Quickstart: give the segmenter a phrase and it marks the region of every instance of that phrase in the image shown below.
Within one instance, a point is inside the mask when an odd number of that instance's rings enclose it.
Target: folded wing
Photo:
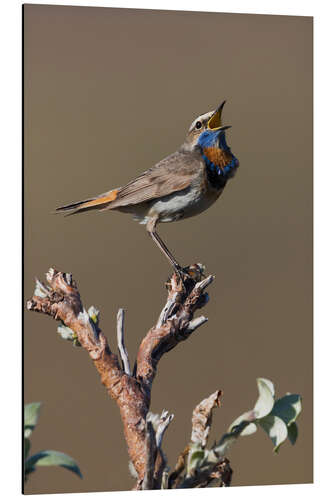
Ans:
[[[196,175],[198,175],[201,164],[199,156],[177,152],[163,160],[118,190],[116,199],[102,210],[106,210],[146,202],[154,199],[163,197],[188,188]]]

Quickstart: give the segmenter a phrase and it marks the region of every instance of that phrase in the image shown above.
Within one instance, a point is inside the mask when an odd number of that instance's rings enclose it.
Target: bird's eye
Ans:
[[[197,121],[195,125],[195,128],[199,130],[202,126],[202,122],[201,121]]]

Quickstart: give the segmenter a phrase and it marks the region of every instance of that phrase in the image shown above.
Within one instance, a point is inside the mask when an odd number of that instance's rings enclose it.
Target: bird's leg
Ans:
[[[157,233],[156,231],[152,231],[154,232],[149,232],[149,233],[153,240],[160,249],[162,252],[166,257],[176,272],[179,274],[182,272],[182,268],[171,253],[163,241]]]
[[[192,279],[186,271],[181,267],[163,241],[157,233],[156,230],[157,219],[152,217],[147,224],[147,230],[149,234],[153,240],[168,260],[179,277],[185,291],[186,289],[185,283],[184,281],[184,277]]]

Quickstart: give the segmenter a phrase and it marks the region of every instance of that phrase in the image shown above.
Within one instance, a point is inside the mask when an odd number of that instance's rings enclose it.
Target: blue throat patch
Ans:
[[[232,153],[226,142],[225,134],[218,130],[216,131],[206,130],[199,136],[198,144],[201,148],[202,156],[205,162],[207,169],[207,173],[208,179],[212,186],[218,189],[224,187],[228,179],[233,176],[239,164],[238,160]],[[217,148],[230,154],[232,158],[228,164],[223,167],[217,165],[206,156],[204,150],[210,148]]]

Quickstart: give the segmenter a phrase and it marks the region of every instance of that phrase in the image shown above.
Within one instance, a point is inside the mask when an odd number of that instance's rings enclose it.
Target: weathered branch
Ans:
[[[149,331],[139,347],[136,363],[136,374],[131,375],[128,355],[124,344],[123,311],[118,311],[117,322],[117,337],[122,366],[117,355],[111,351],[106,338],[98,326],[98,320],[84,309],[77,286],[69,273],[58,272],[51,268],[46,276],[49,287],[36,280],[35,294],[27,304],[27,309],[46,314],[61,322],[73,332],[73,337],[89,354],[109,394],[118,404],[122,420],[130,458],[137,475],[136,489],[149,488],[160,488],[162,483],[167,486],[167,462],[161,448],[163,434],[174,416],[166,412],[162,413],[156,430],[147,418],[150,405],[151,386],[156,372],[157,364],[162,355],[174,348],[180,342],[187,339],[198,327],[208,320],[203,316],[193,319],[195,311],[206,304],[208,297],[204,290],[213,280],[212,275],[202,280],[202,268],[198,265],[188,268],[189,275],[184,278],[185,289],[180,283],[178,276],[174,274],[167,285],[169,291],[167,302],[155,326]]]
[[[209,449],[207,444],[212,422],[213,409],[220,405],[221,390],[216,391],[197,405],[193,412],[191,440],[178,458],[175,469],[171,474],[162,446],[163,436],[174,416],[163,409],[161,415],[150,413],[151,391],[159,360],[166,353],[191,336],[194,331],[208,320],[204,316],[194,317],[195,312],[208,302],[208,294],[204,291],[213,280],[213,275],[203,279],[201,264],[188,267],[181,282],[177,274],[173,275],[167,284],[168,294],[167,301],[156,323],[148,332],[140,344],[132,374],[124,337],[124,309],[119,309],[117,317],[117,342],[120,358],[112,352],[105,336],[99,326],[99,312],[93,305],[86,311],[82,304],[79,292],[71,274],[59,272],[51,268],[46,275],[48,287],[36,279],[35,295],[27,303],[27,309],[49,315],[60,322],[57,331],[62,337],[85,349],[93,362],[108,393],[117,403],[119,407],[130,458],[130,471],[136,480],[135,489],[160,489],[203,488],[215,481],[220,486],[230,486],[233,472],[226,454],[230,447],[240,436],[252,434],[260,425],[272,439],[275,452],[288,436],[293,445],[297,436],[297,428],[295,421],[302,409],[300,394],[289,394],[276,400],[274,385],[269,379],[257,378],[259,397],[253,409],[244,413],[233,422],[219,440]]]
[[[146,468],[144,478],[142,484],[142,489],[147,490],[154,489],[154,478],[155,464],[157,456],[156,434],[155,433],[152,422],[148,420],[146,424]]]
[[[203,292],[213,280],[214,276],[210,276],[196,283],[193,279],[188,279],[190,282],[185,295],[175,273],[170,280],[167,304],[160,315],[158,322],[159,327],[155,326],[149,331],[141,343],[137,357],[137,378],[142,385],[143,389],[149,398],[152,385],[156,372],[158,362],[163,355],[175,347],[180,342],[186,340],[197,327],[207,321],[205,317],[198,318],[197,322],[192,322],[195,311],[206,304],[208,300],[208,294]]]
[[[124,337],[124,309],[120,308],[117,314],[117,334],[118,348],[122,361],[124,370],[127,375],[131,375],[130,365],[129,358],[127,350],[125,346]]]
[[[38,291],[27,304],[27,309],[46,314],[61,321],[76,334],[79,342],[88,352],[110,396],[115,399],[119,407],[124,427],[124,431],[130,457],[139,477],[143,477],[145,468],[145,423],[150,401],[146,397],[136,379],[126,374],[120,366],[118,356],[112,352],[103,333],[95,328],[95,325],[83,307],[77,287],[70,274],[61,273],[51,268],[46,276],[50,287],[46,288],[44,284],[40,295],[40,284],[37,283]]]

